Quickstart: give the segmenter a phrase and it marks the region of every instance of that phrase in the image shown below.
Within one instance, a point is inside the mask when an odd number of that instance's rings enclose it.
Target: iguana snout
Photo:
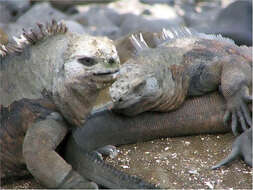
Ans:
[[[112,100],[114,104],[113,108],[119,112],[123,112],[127,115],[135,115],[142,112],[146,110],[151,107],[153,102],[160,96],[161,89],[161,85],[159,81],[155,75],[155,73],[150,71],[150,68],[145,65],[129,64],[124,64],[120,70],[117,81],[110,87],[110,95]]]

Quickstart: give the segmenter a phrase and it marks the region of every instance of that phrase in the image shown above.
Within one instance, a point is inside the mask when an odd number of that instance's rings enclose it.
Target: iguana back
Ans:
[[[244,46],[238,46],[231,40],[218,35],[208,35],[196,32],[187,28],[177,28],[179,29],[163,30],[161,33],[155,34],[156,46],[154,49],[149,47],[141,34],[134,35],[130,38],[137,54],[126,61],[121,69],[118,79],[110,88],[110,92],[114,105],[114,110],[127,115],[135,115],[147,111],[151,111],[166,112],[177,109],[184,103],[186,97],[204,95],[211,92],[219,90],[227,102],[227,109],[225,113],[225,120],[228,120],[232,115],[232,127],[234,134],[237,134],[237,123],[241,123],[243,129],[245,130],[247,125],[251,127],[251,118],[249,111],[246,107],[247,103],[252,101],[251,93],[252,75],[252,59],[251,48]]]

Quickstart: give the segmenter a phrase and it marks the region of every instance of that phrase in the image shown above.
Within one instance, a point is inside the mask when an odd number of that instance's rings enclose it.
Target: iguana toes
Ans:
[[[89,183],[81,176],[55,152],[56,148],[71,129],[66,126],[65,120],[69,125],[76,126],[80,126],[84,123],[92,108],[100,91],[110,85],[114,80],[114,75],[118,70],[119,61],[116,50],[111,40],[106,38],[83,35],[79,35],[67,32],[67,27],[62,23],[57,23],[53,21],[44,25],[40,24],[29,32],[24,31],[20,38],[14,38],[15,42],[0,46],[0,78],[1,84],[0,88],[1,122],[0,132],[1,158],[1,177],[6,176],[14,175],[23,170],[25,165],[35,178],[39,180],[45,186],[51,188],[82,188],[97,187],[94,183]]]
[[[237,126],[239,122],[244,131],[247,129],[247,125],[251,127],[251,116],[246,105],[248,102],[252,102],[251,92],[252,78],[252,53],[250,48],[235,45],[232,40],[217,36],[198,33],[185,28],[181,28],[173,30],[163,30],[162,35],[157,35],[157,48],[149,48],[142,35],[136,36],[132,36],[131,40],[137,51],[137,55],[126,61],[120,70],[119,77],[109,90],[114,103],[114,110],[127,115],[135,115],[147,111],[152,111],[167,112],[179,108],[183,103],[186,97],[204,95],[210,92],[220,90],[227,103],[227,108],[223,118],[227,121],[232,117],[232,130],[234,134],[238,134]]]
[[[116,187],[112,185],[117,183],[123,178],[115,173],[114,175],[105,173],[105,178],[96,178],[93,172],[103,172],[105,170],[94,171],[86,160],[83,151],[90,152],[107,145],[122,145],[146,141],[163,137],[173,137],[190,135],[220,133],[227,132],[231,130],[223,121],[223,116],[226,109],[226,103],[223,97],[216,92],[214,93],[199,97],[188,98],[181,107],[173,111],[164,113],[150,112],[142,113],[134,117],[130,117],[118,114],[108,110],[97,112],[87,119],[84,127],[76,129],[72,134],[70,139],[67,143],[65,152],[65,156],[68,161],[77,171],[90,180],[95,180],[99,184],[101,184],[106,187]],[[249,148],[252,147],[252,143],[244,145],[245,141],[238,137],[236,141],[238,141],[241,147],[245,146]],[[241,151],[244,157],[252,158],[252,153],[245,151]],[[252,164],[250,161],[248,164]]]
[[[227,164],[232,161],[240,157],[244,160],[246,164],[250,165],[252,167],[253,158],[252,153],[252,127],[249,129],[248,129],[241,134],[241,135],[237,137],[232,146],[232,150],[230,154],[218,164],[212,167],[212,169],[216,169],[222,166]]]

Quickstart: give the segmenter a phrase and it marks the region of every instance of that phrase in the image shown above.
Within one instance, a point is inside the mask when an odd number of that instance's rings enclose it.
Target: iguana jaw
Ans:
[[[117,74],[119,70],[118,68],[113,68],[115,69],[112,69],[102,72],[93,73],[93,77],[92,75],[91,80],[95,82],[98,89],[103,89],[109,87],[112,83],[116,81]]]

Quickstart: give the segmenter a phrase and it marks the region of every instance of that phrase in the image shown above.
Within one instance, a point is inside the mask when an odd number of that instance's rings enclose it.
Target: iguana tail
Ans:
[[[212,170],[216,169],[224,165],[225,165],[239,157],[239,152],[240,152],[238,147],[234,147],[236,148],[233,148],[230,154],[224,159],[216,165],[212,167]]]
[[[107,188],[113,188],[121,189],[119,188],[130,189],[155,189],[160,188],[153,184],[147,182],[138,177],[132,176],[117,169],[111,165],[106,163],[95,155],[82,150],[76,143],[74,139],[71,136],[68,140],[66,149],[64,152],[66,161],[71,164],[74,169],[85,178],[95,182],[100,185]]]

